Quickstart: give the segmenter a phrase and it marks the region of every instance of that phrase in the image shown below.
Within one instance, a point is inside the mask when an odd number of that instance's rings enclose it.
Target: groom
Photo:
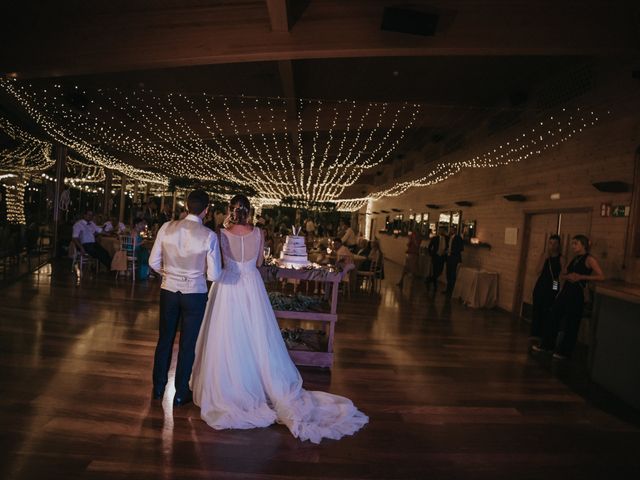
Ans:
[[[159,337],[155,353],[153,373],[153,399],[159,399],[163,397],[171,361],[172,352],[179,321],[181,320],[179,351],[175,377],[176,392],[173,405],[180,406],[188,403],[193,399],[189,384],[195,353],[195,346],[204,314],[207,300],[207,280],[216,281],[221,273],[220,253],[216,234],[203,225],[203,219],[207,214],[209,198],[204,190],[194,190],[187,198],[188,216],[182,220],[167,222],[159,229],[149,260],[150,267],[160,273],[163,278],[160,297]]]

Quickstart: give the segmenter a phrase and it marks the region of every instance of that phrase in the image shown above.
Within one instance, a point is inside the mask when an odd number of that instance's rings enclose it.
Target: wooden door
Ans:
[[[546,213],[544,214],[532,214],[529,220],[528,239],[528,247],[526,252],[524,276],[523,280],[521,314],[525,317],[529,317],[532,301],[532,295],[534,287],[538,277],[537,267],[540,257],[546,250],[549,236],[556,233],[559,221],[559,213]]]

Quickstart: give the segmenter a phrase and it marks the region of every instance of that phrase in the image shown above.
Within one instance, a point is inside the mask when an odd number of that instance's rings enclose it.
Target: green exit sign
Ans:
[[[612,206],[611,209],[611,215],[614,217],[625,217],[629,216],[630,210],[630,206],[620,205],[616,205],[618,206]]]

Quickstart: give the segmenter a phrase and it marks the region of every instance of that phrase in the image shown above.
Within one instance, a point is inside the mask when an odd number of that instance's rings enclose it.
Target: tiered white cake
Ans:
[[[294,267],[299,266],[305,266],[309,264],[308,256],[304,237],[299,235],[300,229],[296,230],[295,227],[293,231],[294,235],[289,235],[286,237],[280,257],[281,262]]]

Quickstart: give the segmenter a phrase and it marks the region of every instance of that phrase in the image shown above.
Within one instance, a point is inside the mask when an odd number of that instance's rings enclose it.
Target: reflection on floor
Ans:
[[[407,281],[402,292],[394,286],[399,274],[390,264],[380,295],[354,294],[350,300],[342,299],[336,337],[336,362],[332,371],[304,369],[305,386],[348,396],[372,419],[369,425],[355,436],[317,446],[295,440],[283,426],[244,431],[214,431],[199,419],[198,408],[192,405],[173,410],[169,391],[163,404],[150,401],[150,374],[156,337],[159,282],[117,283],[109,274],[87,275],[77,282],[66,263],[54,269],[48,266],[0,291],[0,389],[0,479],[66,479],[77,478],[117,479],[194,478],[481,478],[628,478],[640,469],[640,431],[634,419],[609,413],[585,400],[586,382],[568,372],[569,384],[562,374],[528,356],[526,327],[518,320],[500,311],[472,311],[440,295],[427,294],[422,283]]]

